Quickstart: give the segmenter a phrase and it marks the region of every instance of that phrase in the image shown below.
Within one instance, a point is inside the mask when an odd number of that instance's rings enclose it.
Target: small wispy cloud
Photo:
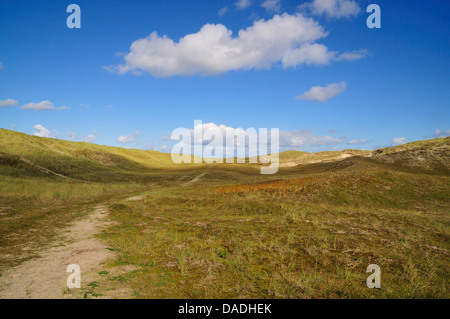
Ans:
[[[222,124],[218,125],[214,123],[203,123],[195,126],[193,130],[189,130],[193,139],[184,140],[183,143],[188,146],[197,145],[205,145],[209,143],[216,145],[224,145],[224,139],[211,140],[211,136],[204,133],[208,130],[214,130],[221,133],[224,136],[236,136],[235,148],[241,150],[245,149],[250,150],[247,138],[248,136],[248,141],[253,140],[264,139],[268,138],[262,135],[255,130],[245,130],[228,126]],[[315,150],[322,148],[336,147],[347,142],[347,136],[336,136],[316,134],[314,129],[302,129],[289,131],[279,130],[279,145],[281,149],[288,150],[314,149]],[[169,135],[165,135],[162,139],[164,141],[170,140]],[[258,151],[252,148],[252,151]],[[230,150],[227,146],[226,149]]]
[[[226,6],[222,8],[217,12],[219,16],[222,16],[228,12],[229,10],[228,6]]]
[[[34,131],[33,135],[36,136],[50,138],[54,138],[63,139],[71,141],[81,141],[89,143],[92,143],[99,139],[99,134],[95,131],[91,134],[86,135],[77,133],[72,131],[70,131],[64,134],[60,134],[55,130],[52,131],[40,124],[33,125]]]
[[[0,101],[0,107],[4,107],[4,108],[18,105],[18,101],[17,100],[9,99],[5,99],[7,100]]]
[[[139,139],[140,133],[141,132],[137,131],[135,132],[127,135],[121,136],[118,137],[117,142],[121,144],[129,144],[135,142]]]
[[[56,131],[53,133],[42,125],[41,124],[37,124],[33,126],[34,130],[35,130],[33,134],[35,136],[36,136],[48,138],[55,138],[57,137],[57,133]]]
[[[406,138],[402,137],[395,137],[397,138],[393,138],[390,144],[393,146],[397,146],[403,144],[405,144],[407,142]]]
[[[4,69],[4,66],[2,62],[0,60],[0,70]]]
[[[252,2],[251,0],[237,0],[239,1],[235,2],[235,6],[239,9],[242,10],[247,8],[251,6]]]
[[[87,135],[87,136],[84,140],[84,142],[91,143],[96,141],[99,137],[98,133],[96,132],[95,132],[92,134]]]
[[[362,145],[367,143],[367,140],[363,139],[360,140],[356,139],[352,139],[347,143],[350,145]]]
[[[22,106],[21,109],[28,109],[40,111],[49,111],[54,110],[58,111],[67,109],[71,109],[69,107],[65,106],[58,107],[54,106],[52,102],[48,100],[47,100],[36,103],[29,103]]]
[[[334,60],[339,62],[344,61],[348,61],[350,62],[362,59],[367,57],[369,54],[368,50],[364,49],[359,49],[361,50],[357,50],[346,52],[343,53],[334,58]]]
[[[334,146],[345,142],[347,138],[344,136],[340,137],[336,137],[327,135],[323,136],[314,134],[312,129],[304,129],[303,130],[285,131],[280,131],[280,147],[288,148],[292,149],[296,149],[307,146],[317,147],[324,146]]]
[[[319,86],[315,86],[303,94],[296,97],[297,100],[304,100],[311,101],[324,102],[331,98],[336,96],[342,93],[346,88],[346,82],[342,81],[341,83],[333,83],[328,85],[324,87]]]
[[[73,140],[77,138],[77,134],[74,132],[70,132],[66,133],[66,135],[68,140]]]
[[[343,18],[347,18],[358,15],[361,11],[359,4],[353,0],[313,0],[312,2],[303,4],[298,7],[301,11],[308,11],[313,15],[320,16],[324,15],[330,18],[336,18],[334,19]]]
[[[446,137],[450,136],[450,130],[443,131],[439,129],[436,129],[434,134],[430,137],[435,138],[439,138]]]
[[[281,8],[281,1],[279,0],[265,0],[261,5],[267,12],[272,13],[276,13],[280,12]]]
[[[67,132],[65,135],[65,139],[72,141],[76,140],[77,141],[81,141],[89,143],[95,142],[99,137],[99,135],[98,133],[94,131],[94,133],[86,135],[86,137],[85,138],[83,134],[79,134],[75,132]]]

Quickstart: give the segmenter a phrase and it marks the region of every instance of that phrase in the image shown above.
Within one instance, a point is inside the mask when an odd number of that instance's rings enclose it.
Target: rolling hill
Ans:
[[[113,291],[130,291],[138,298],[448,298],[450,209],[449,138],[420,141],[373,151],[349,150],[314,153],[291,151],[280,154],[280,171],[273,175],[261,175],[258,164],[193,164],[173,165],[170,154],[37,137],[0,128],[0,276],[31,259],[39,258],[39,252],[53,246],[64,227],[98,209],[108,213],[111,222],[102,230],[101,237],[114,257],[95,272],[96,277],[79,291],[63,292],[74,298],[104,296],[114,297]],[[378,264],[382,269],[383,290],[375,290],[366,288],[366,269],[369,264]]]
[[[81,142],[76,142],[38,137],[4,129],[0,129],[0,174],[12,176],[40,176],[55,177],[94,182],[144,181],[156,173],[162,170],[175,173],[179,169],[184,169],[203,166],[201,164],[173,164],[170,154],[149,150],[132,149],[97,145]],[[384,148],[373,151],[355,150],[332,151],[315,153],[311,153],[296,151],[288,151],[280,154],[280,165],[281,169],[316,164],[329,164],[338,162],[351,163],[351,158],[364,158],[374,162],[386,164],[398,169],[440,173],[446,175],[450,173],[450,163],[448,155],[450,148],[450,137],[414,142],[394,147]],[[215,164],[214,167],[222,167],[228,164],[220,165]],[[243,165],[230,165],[235,168]]]

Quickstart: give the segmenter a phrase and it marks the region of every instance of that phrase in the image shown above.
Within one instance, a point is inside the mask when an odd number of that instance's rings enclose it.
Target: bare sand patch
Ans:
[[[0,298],[25,299],[34,299],[38,298],[49,299],[72,298],[80,297],[78,293],[62,294],[66,288],[66,282],[69,275],[66,271],[68,265],[73,264],[79,265],[81,269],[81,284],[82,288],[99,277],[98,273],[103,262],[114,257],[114,253],[108,250],[102,241],[94,236],[109,223],[105,220],[108,213],[107,208],[99,206],[88,217],[74,222],[72,226],[62,231],[60,237],[51,248],[41,253],[40,257],[26,262],[5,272],[0,278]],[[125,297],[116,295],[111,297]],[[81,289],[72,289],[78,291]]]

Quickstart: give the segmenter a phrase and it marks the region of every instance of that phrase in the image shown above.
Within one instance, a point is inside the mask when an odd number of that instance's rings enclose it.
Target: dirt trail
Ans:
[[[143,196],[134,196],[126,199],[125,201],[139,201],[145,199],[145,196],[141,195]]]
[[[203,173],[197,176],[193,179],[190,181],[183,184],[182,186],[188,186],[196,182],[202,177],[208,173],[205,173],[207,172]]]
[[[71,298],[76,297],[76,294],[63,295],[67,278],[71,274],[66,272],[67,266],[71,264],[76,264],[80,266],[81,270],[81,285],[83,289],[89,282],[96,278],[101,263],[114,256],[99,239],[95,238],[94,235],[99,234],[100,228],[109,224],[105,220],[108,212],[105,207],[97,207],[87,218],[74,222],[74,224],[62,232],[61,238],[57,240],[58,247],[52,247],[42,253],[40,257],[26,262],[2,274],[0,278],[0,298],[42,298],[46,299],[61,298]]]

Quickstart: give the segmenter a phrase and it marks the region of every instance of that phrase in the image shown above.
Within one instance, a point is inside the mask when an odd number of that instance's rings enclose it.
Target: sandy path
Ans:
[[[67,277],[71,274],[66,272],[67,266],[71,264],[78,264],[81,269],[81,284],[82,288],[98,276],[97,272],[101,270],[101,263],[114,256],[99,239],[95,238],[94,235],[98,234],[101,228],[108,224],[105,220],[108,212],[106,208],[102,207],[97,207],[87,218],[77,221],[62,233],[61,238],[57,240],[59,247],[52,247],[42,253],[40,257],[26,262],[2,274],[0,278],[0,298],[42,298],[46,299],[61,298],[71,298],[72,294],[67,295],[63,295],[63,291],[66,286]]]
[[[203,173],[195,177],[195,178],[188,182],[183,184],[182,186],[188,186],[196,182],[202,177],[208,173],[205,173],[207,172]]]
[[[126,199],[125,201],[139,201],[145,199],[145,196],[141,195],[143,196],[134,196]]]

